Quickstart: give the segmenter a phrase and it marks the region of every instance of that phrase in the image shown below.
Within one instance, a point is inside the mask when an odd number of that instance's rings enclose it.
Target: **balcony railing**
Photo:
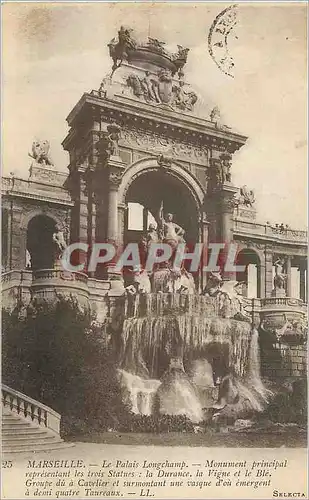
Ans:
[[[303,230],[297,230],[286,228],[274,227],[268,224],[263,224],[252,222],[236,219],[234,219],[234,231],[241,231],[254,234],[277,238],[281,240],[294,241],[305,243],[307,243],[307,239],[308,235],[307,231]]]
[[[2,402],[3,406],[9,409],[27,421],[28,421],[50,430],[58,435],[60,434],[60,425],[61,415],[59,414],[49,407],[3,384],[2,385]]]
[[[270,307],[276,306],[280,306],[297,307],[301,309],[303,309],[304,303],[301,299],[288,297],[270,297],[261,299],[261,307],[272,308]]]

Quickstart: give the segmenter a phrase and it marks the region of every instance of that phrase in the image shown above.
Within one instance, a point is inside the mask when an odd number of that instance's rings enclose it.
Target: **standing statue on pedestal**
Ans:
[[[275,261],[274,265],[275,269],[274,286],[275,290],[277,289],[281,290],[284,289],[287,276],[284,272],[284,261],[280,258]]]
[[[26,269],[28,269],[28,270],[32,268],[32,260],[31,255],[28,249],[26,249]]]
[[[66,241],[65,240],[63,231],[60,229],[58,225],[56,225],[55,230],[52,237],[55,251],[54,250],[55,259],[55,263],[57,264],[61,258],[64,251],[67,247]]]
[[[184,229],[173,221],[173,214],[169,213],[167,214],[164,220],[163,213],[163,202],[160,209],[159,220],[160,224],[158,225],[160,229],[162,237],[163,242],[170,244],[173,249],[176,248],[179,243],[185,243],[184,237],[185,233]]]

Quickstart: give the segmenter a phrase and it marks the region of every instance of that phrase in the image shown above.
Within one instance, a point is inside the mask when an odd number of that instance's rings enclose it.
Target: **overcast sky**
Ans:
[[[306,194],[307,188],[306,159],[306,107],[306,6],[302,4],[271,4],[239,5],[238,12],[237,38],[230,39],[229,48],[235,62],[235,79],[230,78],[220,71],[209,55],[207,44],[208,33],[213,20],[228,4],[220,3],[154,4],[144,2],[139,4],[101,3],[75,4],[26,4],[13,3],[3,5],[2,17],[3,25],[3,173],[7,174],[12,171],[19,175],[27,176],[30,159],[28,155],[34,138],[50,139],[51,151],[57,169],[65,171],[69,159],[61,144],[68,131],[65,118],[83,93],[99,87],[100,81],[112,68],[106,44],[116,35],[121,24],[131,26],[140,32],[165,41],[190,47],[188,62],[185,68],[185,77],[203,96],[206,103],[217,103],[227,124],[248,137],[247,143],[235,157],[233,165],[233,179],[236,184],[246,184],[255,189],[260,220],[287,223],[296,228],[306,227]]]

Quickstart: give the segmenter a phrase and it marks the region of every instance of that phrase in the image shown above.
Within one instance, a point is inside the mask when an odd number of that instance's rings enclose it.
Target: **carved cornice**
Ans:
[[[307,255],[307,242],[300,242],[294,241],[286,242],[282,242],[282,244],[276,240],[269,237],[258,235],[253,234],[247,231],[241,232],[234,228],[233,231],[233,236],[235,241],[244,242],[247,246],[247,242],[251,243],[256,246],[260,245],[266,250],[264,251],[275,252],[281,254],[300,256]]]
[[[69,126],[75,127],[75,118],[85,113],[93,113],[92,108],[94,106],[100,108],[104,113],[104,120],[115,120],[120,124],[126,125],[130,127],[137,123],[143,124],[143,128],[150,130],[164,131],[164,135],[172,129],[174,135],[179,135],[181,142],[185,136],[192,137],[195,135],[198,143],[205,147],[215,148],[219,146],[224,148],[232,153],[240,148],[246,142],[247,137],[236,133],[231,130],[220,130],[215,127],[215,124],[208,120],[196,116],[180,113],[172,110],[155,107],[149,107],[149,104],[119,96],[103,100],[95,90],[90,94],[84,94],[80,100],[72,110],[67,119]],[[62,142],[64,149],[68,149],[71,142],[71,133]]]
[[[43,194],[27,192],[21,192],[11,191],[4,194],[10,198],[14,198],[31,199],[46,202],[61,205],[69,206],[73,206],[75,204],[68,198],[64,198],[49,196],[44,193],[44,196]]]

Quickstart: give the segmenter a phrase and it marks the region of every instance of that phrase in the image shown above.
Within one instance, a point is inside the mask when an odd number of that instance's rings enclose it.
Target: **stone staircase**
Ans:
[[[60,436],[60,415],[44,405],[6,386],[2,385],[2,454],[10,454],[30,452],[41,452],[61,449],[66,447],[73,446],[71,443],[65,443]]]

